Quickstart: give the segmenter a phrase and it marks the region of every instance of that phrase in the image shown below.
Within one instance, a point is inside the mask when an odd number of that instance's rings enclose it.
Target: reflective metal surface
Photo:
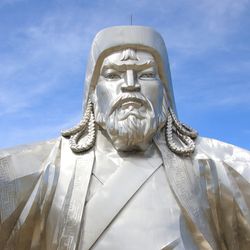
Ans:
[[[131,26],[110,28],[99,33],[95,39],[92,49],[89,67],[86,77],[88,102],[83,119],[80,124],[63,134],[69,138],[62,137],[51,141],[0,151],[0,249],[83,250],[123,250],[218,249],[250,249],[250,152],[216,140],[199,137],[194,141],[197,134],[191,129],[179,122],[174,115],[170,116],[169,110],[175,110],[164,44],[158,33],[148,28],[142,27]],[[164,125],[168,117],[171,122],[166,131]]]

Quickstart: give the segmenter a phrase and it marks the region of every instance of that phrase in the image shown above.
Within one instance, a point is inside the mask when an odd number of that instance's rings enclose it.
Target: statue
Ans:
[[[99,32],[93,42],[86,74],[84,114],[80,123],[73,128],[62,132],[62,138],[31,145],[0,151],[0,249],[89,250],[122,250],[141,249],[145,250],[194,249],[250,249],[250,153],[243,149],[211,139],[199,137],[196,131],[181,122],[177,118],[166,49],[162,37],[151,28],[138,26],[110,27]]]

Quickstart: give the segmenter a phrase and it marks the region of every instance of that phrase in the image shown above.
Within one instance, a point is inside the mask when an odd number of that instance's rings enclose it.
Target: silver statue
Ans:
[[[181,122],[177,118],[166,49],[162,37],[151,28],[135,26],[110,27],[98,33],[93,42],[85,82],[86,90],[83,119],[73,128],[62,132],[62,138],[31,145],[0,151],[0,249],[23,250],[29,249],[54,250],[153,250],[188,249],[239,250],[250,249],[250,152],[212,139],[198,137],[196,131]]]

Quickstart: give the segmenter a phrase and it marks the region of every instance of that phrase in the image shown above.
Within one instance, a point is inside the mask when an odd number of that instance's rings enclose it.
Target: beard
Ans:
[[[110,110],[106,115],[99,112],[97,107],[95,110],[96,118],[97,123],[101,125],[107,132],[115,148],[119,151],[146,150],[153,137],[156,134],[161,118],[156,117],[154,109],[151,102],[140,93],[124,93],[115,100],[111,106]]]

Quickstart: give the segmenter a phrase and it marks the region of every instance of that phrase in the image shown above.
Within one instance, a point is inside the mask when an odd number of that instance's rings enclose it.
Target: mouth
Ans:
[[[121,121],[126,120],[129,116],[133,116],[138,119],[141,120],[145,119],[145,116],[143,116],[139,113],[135,112],[131,111],[133,112],[128,112],[121,115],[120,114],[119,121]]]
[[[122,108],[124,110],[132,106],[133,108],[138,109],[144,106],[146,108],[150,108],[148,103],[144,100],[136,97],[129,97],[125,98],[122,98],[117,101],[113,106],[112,104],[112,108],[109,115],[110,115],[118,108]]]
[[[134,100],[132,101],[127,101],[122,103],[121,106],[122,109],[126,109],[130,107],[131,105],[133,108],[137,108],[138,109],[143,106],[143,103],[136,100],[136,101]]]

